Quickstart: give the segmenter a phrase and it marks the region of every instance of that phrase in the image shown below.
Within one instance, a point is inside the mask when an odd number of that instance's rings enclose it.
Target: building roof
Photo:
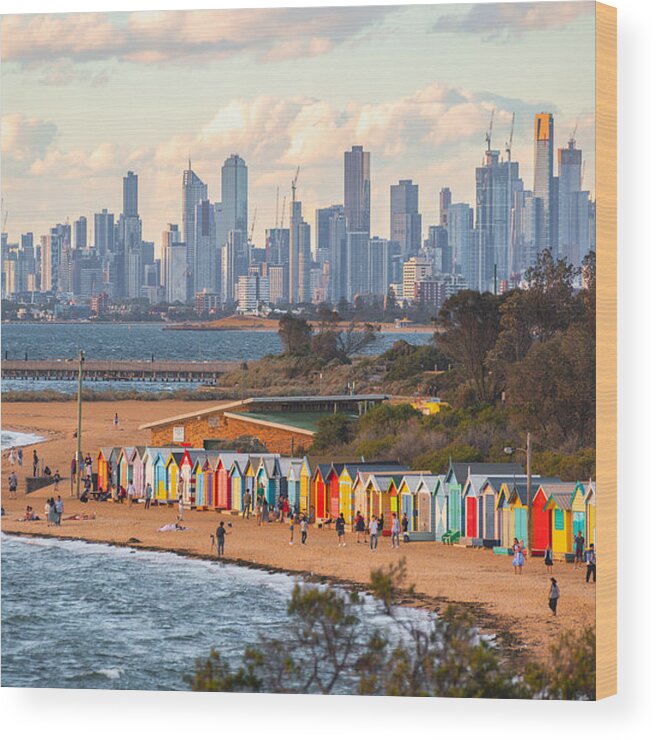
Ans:
[[[469,475],[500,476],[504,476],[521,475],[525,473],[523,466],[518,463],[491,463],[466,462],[462,463],[451,463],[449,471],[453,473],[457,482],[463,485]]]

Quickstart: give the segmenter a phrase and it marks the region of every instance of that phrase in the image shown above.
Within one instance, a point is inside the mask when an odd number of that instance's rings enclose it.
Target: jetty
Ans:
[[[87,360],[84,364],[84,381],[132,381],[176,383],[174,382],[187,382],[216,383],[224,374],[239,368],[243,364],[238,361],[159,361],[137,360]],[[3,379],[40,380],[76,380],[78,372],[78,359],[18,360],[7,360],[1,362],[1,375]]]

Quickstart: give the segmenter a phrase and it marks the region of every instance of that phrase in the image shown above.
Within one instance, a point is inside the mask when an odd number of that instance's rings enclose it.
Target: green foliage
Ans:
[[[382,437],[377,437],[373,439],[365,439],[359,442],[356,447],[357,456],[369,460],[381,459],[394,445],[397,437],[393,434],[388,434]]]
[[[339,413],[328,417],[322,418],[318,423],[318,429],[315,435],[311,450],[315,452],[341,446],[348,443],[352,440],[352,432],[353,422],[344,414]]]
[[[433,451],[420,455],[413,459],[411,465],[413,469],[420,470],[430,470],[434,473],[443,473],[448,470],[449,462],[483,462],[483,456],[480,451],[472,446],[464,444],[452,443],[439,450]]]
[[[423,372],[435,370],[447,370],[448,362],[440,350],[433,345],[412,345],[403,340],[398,340],[391,348],[381,355],[380,360],[385,363],[387,372],[386,377],[388,381],[401,380],[415,378]]]
[[[310,353],[311,343],[312,329],[310,325],[305,319],[293,316],[292,314],[288,313],[279,320],[279,327],[278,331],[283,347],[283,354],[298,356],[305,356]]]
[[[409,404],[379,404],[371,409],[359,419],[358,426],[358,432],[365,432],[370,431],[374,432],[379,436],[389,433],[394,434],[398,433],[399,427],[412,418],[421,418],[421,413],[415,409]]]
[[[285,693],[356,693],[364,695],[425,696],[486,698],[595,699],[595,633],[589,629],[579,634],[564,633],[553,648],[548,664],[531,663],[522,673],[506,661],[498,649],[481,639],[470,616],[452,605],[429,627],[405,618],[397,608],[400,598],[413,590],[405,587],[406,573],[405,560],[398,564],[372,571],[370,586],[381,610],[391,618],[397,629],[394,635],[362,623],[356,609],[363,602],[359,594],[296,585],[288,605],[291,622],[283,638],[267,638],[267,651],[246,648],[241,664],[235,670],[214,651],[207,659],[197,661],[195,675],[185,677],[191,688],[197,691],[239,691]]]

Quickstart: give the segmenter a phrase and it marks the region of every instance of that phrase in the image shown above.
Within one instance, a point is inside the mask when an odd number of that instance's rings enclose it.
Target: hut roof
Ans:
[[[487,463],[465,462],[463,463],[451,463],[449,471],[459,484],[464,484],[470,475],[497,476],[505,476],[520,475],[524,473],[524,469],[520,463]]]

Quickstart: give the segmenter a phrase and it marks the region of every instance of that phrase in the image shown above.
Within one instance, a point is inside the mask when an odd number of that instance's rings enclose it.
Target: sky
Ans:
[[[388,237],[390,186],[405,178],[418,183],[424,232],[437,221],[439,188],[451,187],[453,202],[475,202],[474,168],[482,162],[486,131],[493,111],[492,148],[505,150],[515,112],[512,152],[528,190],[533,183],[533,115],[546,110],[555,116],[555,146],[565,146],[573,128],[585,161],[584,188],[594,192],[594,4],[590,2],[543,2],[473,5],[426,5],[240,10],[15,15],[2,17],[0,89],[3,219],[11,243],[28,230],[37,238],[56,223],[85,215],[92,225],[94,213],[106,208],[119,215],[122,205],[122,177],[129,169],[139,174],[139,205],[144,237],[159,246],[167,223],[181,223],[181,182],[189,156],[195,173],[208,184],[210,200],[220,201],[220,168],[229,154],[240,153],[249,167],[249,223],[255,218],[254,243],[263,245],[264,231],[276,221],[276,195],[291,197],[291,179],[300,165],[297,194],[307,221],[314,226],[315,208],[343,202],[343,152],[358,144],[371,152],[372,233]]]

